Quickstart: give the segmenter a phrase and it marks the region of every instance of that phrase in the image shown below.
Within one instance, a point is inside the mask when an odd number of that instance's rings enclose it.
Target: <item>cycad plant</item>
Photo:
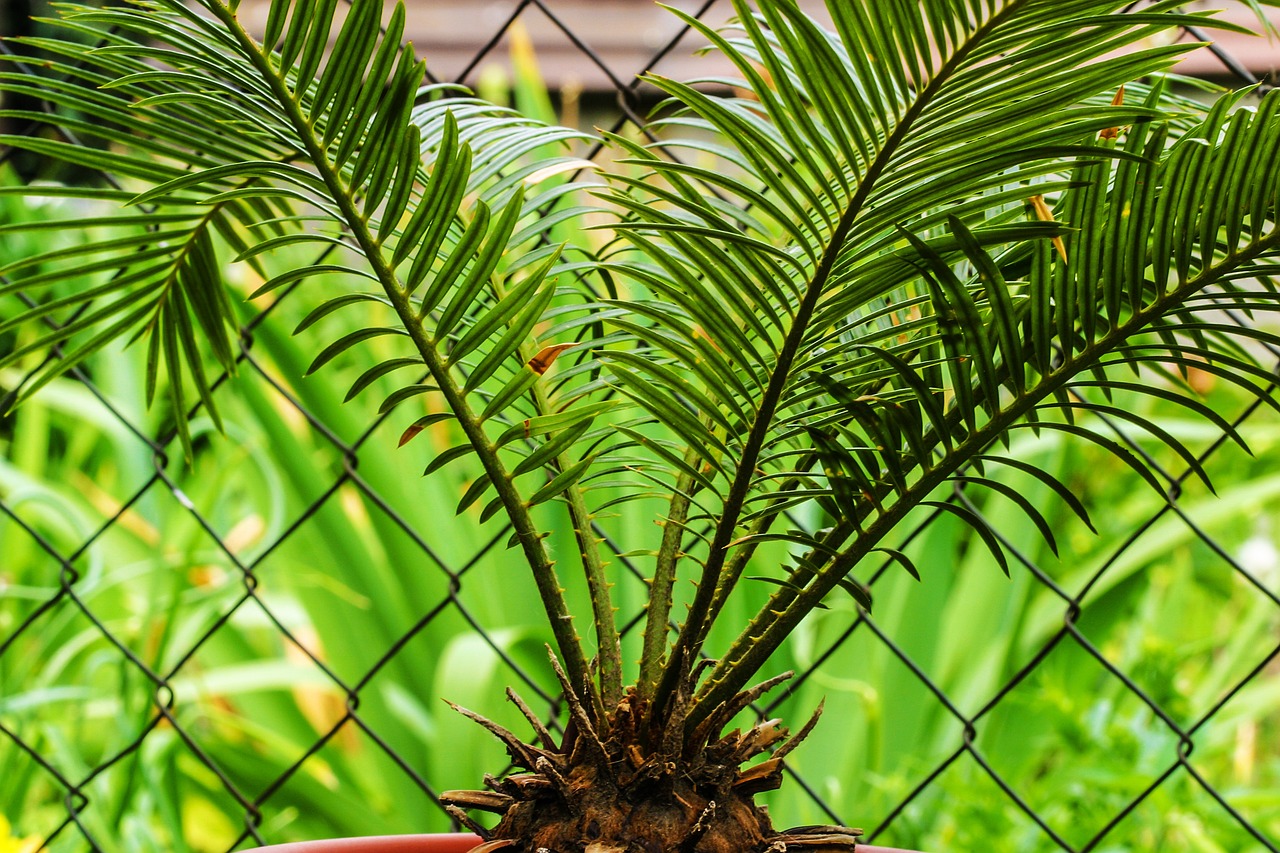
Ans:
[[[424,489],[452,462],[477,466],[456,507],[479,525],[509,523],[510,572],[531,572],[556,645],[550,662],[566,695],[569,719],[559,739],[512,693],[536,735],[529,741],[465,710],[502,740],[519,772],[443,798],[455,816],[487,837],[483,850],[713,852],[853,847],[855,831],[832,826],[776,832],[753,795],[781,784],[783,760],[817,720],[789,735],[777,720],[725,731],[777,678],[750,686],[769,657],[828,595],[871,601],[855,574],[875,553],[916,569],[890,546],[895,525],[923,505],[968,521],[1003,568],[1001,546],[979,518],[939,494],[957,481],[1002,492],[1053,540],[1039,510],[988,470],[1009,466],[1041,480],[1082,516],[1081,504],[1061,481],[1000,450],[1014,430],[1060,431],[1103,445],[1160,488],[1144,460],[1092,428],[1099,414],[1148,432],[1197,469],[1194,456],[1160,425],[1109,401],[1113,390],[1171,399],[1230,432],[1222,418],[1179,386],[1187,369],[1203,370],[1262,396],[1271,376],[1251,358],[1249,340],[1275,337],[1222,320],[1224,310],[1268,314],[1278,306],[1270,276],[1280,270],[1280,93],[1229,92],[1207,107],[1172,92],[1169,71],[1195,44],[1170,38],[1182,27],[1229,27],[1169,0],[1132,9],[1125,0],[829,0],[821,23],[790,0],[734,0],[735,20],[723,31],[683,18],[738,74],[732,79],[648,81],[665,94],[646,140],[606,134],[611,160],[588,196],[564,147],[581,136],[424,81],[425,67],[401,41],[406,11],[371,0],[273,0],[261,38],[247,31],[235,0],[139,0],[123,7],[62,9],[59,38],[27,40],[45,59],[1,74],[4,89],[54,105],[50,114],[7,112],[58,130],[3,142],[115,176],[114,184],[26,188],[116,208],[84,222],[12,225],[85,229],[85,241],[8,264],[0,292],[27,294],[29,309],[0,321],[10,347],[0,366],[41,362],[22,399],[119,338],[146,349],[146,393],[164,402],[189,453],[187,419],[194,408],[218,417],[213,377],[235,367],[237,307],[226,269],[243,263],[262,278],[253,300],[295,287],[315,304],[303,327],[340,312],[367,319],[316,354],[313,369],[359,356],[371,338],[394,339],[402,355],[371,360],[348,396],[381,391],[404,415],[403,442],[446,421],[462,442],[429,460]],[[650,599],[636,663],[624,654],[600,538],[607,531],[649,562]],[[725,649],[706,645],[743,583],[771,583],[771,596]],[[610,530],[612,508],[654,494],[666,503],[655,530]],[[582,572],[591,613],[570,613],[561,578]],[[549,553],[547,523],[572,525],[577,552]],[[312,247],[315,262],[275,270],[272,255]],[[492,829],[474,820],[476,809],[502,816]]]

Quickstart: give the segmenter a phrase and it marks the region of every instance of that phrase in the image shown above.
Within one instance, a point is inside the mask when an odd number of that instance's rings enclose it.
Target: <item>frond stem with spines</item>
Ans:
[[[230,8],[215,0],[204,4],[231,32],[268,85],[306,149],[307,156],[332,195],[362,253],[368,261],[396,313],[476,453],[505,508],[532,573],[560,655],[572,683],[587,688],[591,683],[586,658],[551,560],[543,544],[544,534],[536,528],[528,507],[514,485],[495,448],[420,321],[409,298],[382,253],[381,247],[338,171],[332,165],[314,129],[260,44],[249,35]]]
[[[712,671],[694,701],[689,720],[695,725],[745,686],[757,670],[802,621],[861,559],[874,550],[908,513],[967,462],[982,452],[1029,412],[1082,373],[1191,296],[1255,257],[1280,247],[1280,226],[1242,251],[1231,251],[1219,265],[1208,267],[1181,286],[1165,291],[1164,295],[1063,362],[1039,387],[1015,400],[959,443],[890,507],[864,527],[852,547],[831,559],[802,591],[783,587],[765,604]],[[935,445],[941,440],[936,434],[932,438]]]
[[[641,696],[647,698],[657,686],[662,674],[662,665],[668,650],[667,641],[673,589],[693,491],[697,487],[693,475],[681,470],[671,498],[655,565],[654,575],[650,584],[649,601],[646,612],[641,662],[637,685]],[[684,461],[689,466],[696,466],[700,460],[697,453],[691,449],[686,451]]]
[[[597,633],[600,699],[603,707],[596,707],[598,727],[605,724],[605,711],[616,707],[623,697],[624,685],[620,636],[617,626],[609,583],[600,551],[600,541],[593,529],[593,520],[580,484],[575,482],[566,489],[565,497],[579,550],[592,608],[594,626]],[[533,388],[534,406],[539,414],[549,414],[554,410],[542,383],[534,383]],[[566,470],[573,464],[567,453],[561,453],[554,459],[559,470]],[[530,355],[521,344],[516,350],[521,360],[527,362]],[[499,299],[506,295],[500,285],[495,289]]]
[[[712,541],[706,563],[690,611],[677,640],[656,696],[657,707],[663,706],[705,640],[713,600],[726,597],[739,578],[723,571],[744,504],[756,474],[756,465],[790,377],[791,370],[830,275],[875,184],[897,154],[897,150],[915,120],[959,66],[993,28],[1024,3],[1011,2],[978,26],[947,60],[903,114],[868,167],[836,225],[793,318],[792,325],[778,353],[775,366],[749,432]]]
[[[724,571],[731,577],[739,577],[754,553],[760,542],[750,541],[742,544],[735,549],[726,562]],[[757,536],[768,532],[781,513],[776,512],[763,512],[748,531],[747,536]],[[718,589],[711,604],[708,621],[714,624],[728,597],[729,588]],[[769,499],[769,503],[775,504],[784,500],[785,494],[795,488],[799,483],[799,477],[786,479],[779,488],[776,496]],[[812,456],[805,456],[798,466],[798,470],[805,470],[811,462]]]

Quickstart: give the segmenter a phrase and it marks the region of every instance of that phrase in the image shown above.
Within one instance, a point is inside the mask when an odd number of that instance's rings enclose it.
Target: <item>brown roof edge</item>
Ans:
[[[646,68],[647,61],[681,31],[681,21],[651,0],[547,0],[554,19],[535,5],[526,6],[516,19],[532,43],[542,76],[551,90],[570,88],[610,94],[618,81],[627,84]],[[407,0],[407,35],[438,79],[453,80],[471,66],[476,54],[509,21],[520,4],[517,0]],[[1202,32],[1259,79],[1280,72],[1280,42],[1205,28]],[[712,59],[693,55],[700,43],[696,35],[686,35],[655,69],[663,75],[683,79],[729,74],[730,69]],[[1208,48],[1193,53],[1176,68],[1180,74],[1229,79],[1233,72]],[[482,70],[495,67],[509,71],[509,37],[505,35],[462,81],[473,85]],[[240,8],[241,20],[253,31],[260,32],[265,25],[267,0],[244,0]],[[1256,29],[1258,20],[1240,0],[1219,0],[1213,6],[1227,8],[1220,17]],[[703,3],[698,0],[668,0],[669,4],[692,12]],[[1269,9],[1268,14],[1280,29],[1280,9]],[[802,4],[821,11],[821,0],[801,0]],[[591,56],[569,38],[565,29],[591,51]],[[727,10],[715,13],[727,18]]]

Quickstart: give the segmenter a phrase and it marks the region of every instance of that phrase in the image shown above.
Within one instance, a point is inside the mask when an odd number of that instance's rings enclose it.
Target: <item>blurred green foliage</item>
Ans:
[[[405,417],[382,421],[370,393],[344,405],[342,395],[361,368],[343,364],[322,380],[302,378],[313,352],[341,334],[342,313],[290,338],[304,310],[285,294],[269,308],[275,322],[254,328],[231,393],[218,397],[227,436],[197,419],[192,463],[174,446],[158,454],[142,437],[165,433],[170,413],[145,407],[138,348],[101,353],[83,367],[100,396],[79,382],[61,379],[0,424],[0,555],[0,726],[0,810],[15,841],[54,834],[52,853],[84,849],[83,835],[67,825],[68,806],[103,851],[190,853],[225,849],[244,834],[246,812],[261,809],[261,834],[273,840],[443,830],[450,824],[409,774],[439,789],[467,787],[505,763],[500,744],[439,701],[446,697],[523,732],[516,710],[493,701],[510,685],[548,714],[553,685],[520,680],[540,675],[549,638],[526,571],[508,570],[503,546],[485,550],[495,533],[452,514],[470,473],[458,466],[428,481],[404,475],[459,439],[442,424],[404,450],[396,446]],[[1280,679],[1265,670],[1201,726],[1201,719],[1275,648],[1280,608],[1213,550],[1218,542],[1274,594],[1279,590],[1280,438],[1274,412],[1263,409],[1241,428],[1255,455],[1224,447],[1207,464],[1218,496],[1189,481],[1176,515],[1115,457],[1056,435],[1018,441],[1007,451],[1074,486],[1100,533],[1095,537],[1041,482],[1006,471],[995,474],[1028,496],[1050,521],[1061,547],[1056,557],[1025,517],[986,492],[972,498],[1005,542],[1071,596],[1088,588],[1075,628],[1110,666],[1131,678],[1158,706],[1151,709],[1073,636],[1061,636],[1067,604],[1018,562],[1006,579],[966,526],[943,516],[902,546],[925,579],[919,584],[896,568],[874,578],[874,622],[965,716],[975,716],[973,750],[1059,834],[1083,844],[1164,773],[1170,776],[1094,850],[1241,851],[1259,848],[1205,788],[1207,784],[1272,836],[1280,836]],[[874,828],[944,762],[947,768],[904,807],[877,841],[931,850],[1052,851],[1060,849],[996,784],[964,745],[964,726],[866,624],[845,637],[860,615],[850,597],[812,615],[770,668],[808,673],[771,713],[795,726],[825,700],[825,719],[789,765],[847,823]],[[778,825],[831,821],[801,784],[789,784],[768,799]],[[526,114],[555,119],[530,57],[517,54],[512,96]],[[1172,408],[1145,412],[1194,449],[1218,440]],[[615,595],[623,614],[640,613],[647,590],[618,560]],[[82,211],[32,209],[0,196],[0,219],[86,214]],[[1229,417],[1249,402],[1226,388],[1204,387],[1209,403]],[[749,583],[728,606],[753,614],[773,590]],[[1177,765],[1182,745],[1160,714],[1194,733],[1188,762],[1205,784]],[[626,503],[624,525],[652,525],[658,506]],[[25,235],[0,245],[0,261],[34,253]],[[1000,692],[1057,637],[1050,652],[1007,695]],[[22,380],[23,368],[0,374],[5,391]],[[552,548],[574,549],[571,532],[561,529]],[[585,589],[570,589],[571,604],[586,613]],[[48,768],[80,788],[84,797],[71,796]],[[1159,520],[1131,543],[1125,537],[1157,515]],[[634,632],[625,638],[629,661],[639,653]],[[242,271],[245,296],[261,283]],[[67,281],[45,298],[87,283]]]

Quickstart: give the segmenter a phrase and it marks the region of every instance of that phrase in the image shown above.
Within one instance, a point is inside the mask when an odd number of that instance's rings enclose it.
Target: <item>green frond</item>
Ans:
[[[692,719],[733,694],[800,620],[836,588],[871,603],[850,574],[867,555],[880,551],[919,575],[888,538],[896,523],[921,506],[960,517],[1008,572],[1003,546],[956,489],[985,490],[1027,517],[1053,547],[1053,532],[1034,504],[983,466],[1036,478],[1088,524],[1082,505],[1061,482],[995,449],[1015,430],[1057,431],[1098,443],[1163,490],[1149,463],[1098,427],[1104,419],[1204,476],[1196,453],[1127,400],[1171,401],[1236,440],[1231,424],[1179,386],[1194,367],[1261,396],[1271,377],[1249,353],[1275,336],[1224,322],[1222,310],[1274,313],[1280,261],[1280,94],[1227,93],[1207,109],[1169,91],[1164,75],[1195,45],[1156,38],[1181,26],[1231,27],[1169,0],[1128,12],[1124,0],[927,0],[917,3],[829,0],[830,32],[790,0],[733,0],[737,21],[722,32],[677,12],[738,74],[712,83],[648,78],[664,94],[647,145],[610,135],[617,159],[600,187],[577,179],[597,167],[572,155],[584,134],[541,124],[446,85],[423,85],[425,66],[402,41],[406,13],[370,0],[273,0],[260,44],[223,0],[144,0],[124,7],[70,9],[55,25],[74,38],[31,40],[52,58],[38,74],[0,70],[0,88],[53,105],[53,114],[10,111],[7,117],[43,120],[65,136],[0,138],[2,143],[106,173],[118,187],[47,190],[119,210],[81,223],[94,238],[8,263],[0,294],[24,293],[31,309],[0,324],[22,336],[0,365],[38,366],[27,396],[117,338],[147,347],[147,397],[165,397],[183,442],[193,406],[215,413],[217,377],[236,365],[239,290],[227,268],[247,263],[261,279],[248,299],[276,298],[287,288],[313,298],[298,330],[344,327],[314,355],[311,371],[357,356],[377,337],[392,350],[359,371],[346,396],[379,393],[383,411],[408,421],[400,443],[447,419],[464,438],[424,464],[429,476],[465,459],[474,463],[457,511],[507,518],[536,581],[573,684],[586,683],[589,668],[531,507],[561,501],[577,531],[590,530],[595,499],[609,507],[660,490],[670,501],[656,561],[640,688],[665,709],[762,542],[786,546],[786,566],[749,569],[775,586],[770,601],[710,673]],[[590,536],[580,536],[600,654],[598,709],[621,698],[621,662],[605,570]],[[690,572],[698,584],[674,651],[666,643],[674,583]],[[312,250],[315,260],[280,270],[277,256]],[[403,414],[429,394],[433,414]],[[0,233],[37,232],[47,224],[16,224]]]
[[[1197,123],[1186,118],[1197,109],[1156,83],[1116,95],[1138,77],[1158,78],[1195,45],[1148,46],[1153,36],[1186,25],[1232,27],[1169,2],[1132,14],[1117,0],[1065,4],[1020,0],[979,4],[830,2],[836,32],[825,32],[791,0],[753,6],[738,0],[736,25],[726,34],[684,19],[736,67],[745,97],[716,97],[690,83],[651,78],[670,97],[657,124],[671,137],[644,147],[615,139],[634,171],[613,178],[611,198],[624,212],[609,270],[628,281],[633,295],[616,303],[633,315],[613,324],[637,342],[617,385],[685,446],[663,446],[660,458],[694,476],[720,508],[676,658],[690,660],[746,563],[732,555],[763,536],[783,511],[809,503],[848,523],[839,544],[812,535],[816,571],[796,589],[782,587],[716,670],[698,701],[722,700],[759,661],[761,637],[775,637],[837,584],[897,518],[956,476],[987,482],[964,467],[1024,418],[1046,419],[1055,405],[1133,420],[1199,472],[1194,455],[1158,426],[1125,411],[1064,396],[1078,375],[1093,376],[1099,390],[1133,393],[1137,384],[1115,381],[1098,366],[1143,330],[1177,319],[1171,336],[1199,347],[1205,330],[1181,318],[1183,300],[1276,252],[1276,142],[1276,95],[1235,111],[1240,94],[1225,96]],[[1044,521],[1003,485],[1002,492],[1053,541]],[[997,562],[1006,567],[1000,548],[978,524]],[[1207,407],[1190,402],[1189,411],[1215,422]],[[658,693],[672,689],[676,675],[669,671]]]
[[[4,356],[8,364],[62,347],[28,386],[28,394],[116,338],[146,342],[149,395],[166,388],[175,422],[188,449],[187,418],[196,401],[216,417],[212,369],[231,370],[236,359],[234,293],[224,274],[230,263],[249,263],[263,277],[256,299],[285,287],[314,291],[334,282],[299,326],[325,328],[330,318],[380,303],[394,319],[353,325],[315,355],[311,372],[383,336],[400,339],[402,352],[360,372],[347,397],[383,387],[405,367],[416,367],[409,383],[389,392],[384,411],[425,392],[440,396],[467,438],[466,453],[484,469],[457,509],[496,493],[483,515],[505,508],[555,621],[557,642],[575,683],[583,683],[587,665],[529,507],[573,491],[595,457],[574,455],[590,429],[591,415],[557,430],[546,441],[494,442],[509,424],[571,412],[587,381],[557,377],[551,363],[570,344],[585,344],[572,360],[589,364],[593,331],[575,341],[545,338],[549,311],[565,307],[560,249],[545,242],[584,211],[563,175],[582,163],[567,155],[548,161],[540,156],[583,135],[541,125],[442,86],[421,87],[426,66],[402,43],[405,10],[363,0],[346,7],[335,0],[276,0],[269,11],[265,45],[255,41],[221,0],[145,0],[131,6],[67,10],[54,25],[100,45],[91,51],[55,38],[32,44],[55,56],[41,74],[4,73],[0,87],[49,102],[60,110],[49,115],[21,115],[103,144],[102,148],[37,137],[5,137],[1,142],[102,171],[126,183],[136,210],[101,225],[115,236],[16,262],[5,286],[28,293],[61,281],[88,282],[74,293],[43,301],[14,322],[18,327],[66,315],[67,325],[24,338],[32,343]],[[314,263],[275,271],[273,256],[311,246],[317,251]],[[605,692],[618,693],[622,675],[613,671]],[[617,634],[602,626],[603,657]],[[556,401],[546,395],[553,379],[559,383]],[[588,571],[598,588],[599,562]]]

